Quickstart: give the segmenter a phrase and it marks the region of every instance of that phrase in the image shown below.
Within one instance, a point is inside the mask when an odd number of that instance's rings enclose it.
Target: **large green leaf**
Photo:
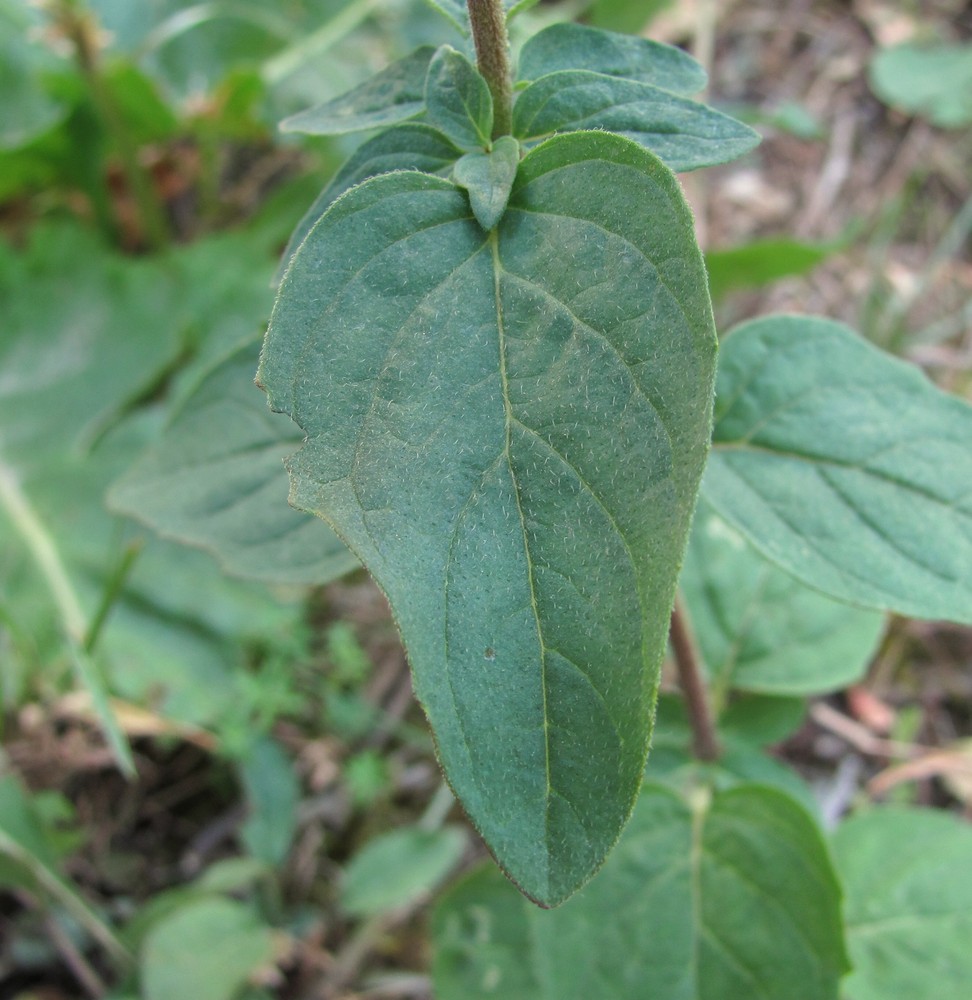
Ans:
[[[430,46],[422,46],[407,56],[396,61],[368,80],[344,94],[285,119],[280,126],[283,131],[298,132],[317,135],[334,135],[382,127],[404,121],[415,116],[423,110],[426,75],[435,49]]]
[[[216,366],[182,402],[161,438],[146,450],[112,487],[107,500],[113,509],[143,521],[166,537],[208,549],[235,575],[274,582],[321,584],[343,575],[357,564],[354,558],[330,530],[318,520],[287,507],[287,479],[281,461],[301,440],[294,424],[270,413],[252,381],[258,358],[257,342],[249,341]]]
[[[681,49],[642,38],[572,23],[557,23],[546,28],[530,38],[523,46],[517,63],[517,75],[521,80],[532,81],[551,73],[564,70],[585,70],[642,82],[684,95],[695,93],[705,88],[707,77],[702,66]]]
[[[309,439],[290,462],[293,502],[328,519],[372,572],[392,603],[448,778],[502,865],[530,896],[551,905],[565,898],[599,866],[626,819],[639,787],[674,587],[707,443],[715,343],[704,276],[689,214],[675,179],[651,154],[617,136],[589,133],[557,137],[523,159],[505,216],[489,235],[472,219],[466,194],[447,181],[415,172],[370,179],[335,203],[305,239],[285,277],[267,336],[260,376],[274,408],[290,412]]]
[[[810,317],[776,316],[743,325],[726,339],[720,362],[713,451],[705,477],[705,495],[720,514],[741,531],[769,558],[808,584],[843,600],[915,616],[972,621],[972,406],[937,389],[915,368],[884,354],[840,324]]]
[[[883,807],[857,816],[842,824],[834,835],[835,860],[846,891],[848,941],[854,969],[845,986],[848,1000],[885,1000],[900,997],[910,1000],[964,1000],[968,995],[972,969],[972,829],[958,819],[938,811]]]
[[[281,268],[285,267],[296,249],[333,201],[350,188],[371,177],[397,170],[418,170],[428,173],[438,173],[453,164],[462,154],[448,139],[437,130],[421,123],[408,122],[381,132],[361,145],[340,169],[314,202],[292,234],[283,255]]]
[[[435,995],[440,1000],[627,1000],[656,997],[666,1000],[836,1000],[839,976],[845,969],[839,891],[820,833],[808,815],[782,792],[752,785],[687,800],[660,786],[647,785],[620,845],[596,880],[560,909],[548,913],[528,906],[490,869],[480,869],[444,896],[433,917]]]
[[[730,688],[777,694],[812,694],[840,688],[861,678],[880,640],[884,620],[882,614],[838,602],[808,587],[763,557],[704,501],[697,510],[681,582],[700,650],[714,688],[721,700]]]
[[[648,148],[674,170],[687,171],[728,161],[754,148],[760,136],[747,126],[709,107],[648,84],[584,70],[552,72],[531,84],[518,96],[513,113],[513,134],[524,140],[535,140],[557,132],[594,129],[620,134]]]

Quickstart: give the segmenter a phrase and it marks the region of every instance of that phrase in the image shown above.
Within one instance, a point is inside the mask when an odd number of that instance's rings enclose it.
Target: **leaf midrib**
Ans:
[[[553,791],[551,779],[550,730],[549,724],[547,668],[546,657],[547,648],[544,640],[536,594],[533,565],[518,482],[511,458],[511,437],[513,424],[516,419],[512,410],[506,364],[507,351],[500,279],[502,268],[499,256],[498,232],[495,228],[490,234],[489,241],[492,258],[494,291],[497,322],[499,369],[504,412],[504,455],[510,474],[523,540],[532,613],[535,621],[540,652],[540,659],[546,787],[544,817],[544,836],[548,857],[550,853],[550,807]]]

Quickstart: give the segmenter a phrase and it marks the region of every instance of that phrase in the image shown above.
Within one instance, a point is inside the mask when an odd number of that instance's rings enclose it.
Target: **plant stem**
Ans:
[[[487,82],[492,95],[494,108],[494,122],[492,138],[496,139],[511,133],[512,123],[512,83],[505,13],[501,0],[467,0],[467,4],[476,52],[478,69]]]
[[[702,673],[700,661],[689,621],[683,604],[677,597],[671,618],[670,639],[681,687],[685,698],[693,734],[693,753],[697,759],[710,762],[719,759],[721,751]]]

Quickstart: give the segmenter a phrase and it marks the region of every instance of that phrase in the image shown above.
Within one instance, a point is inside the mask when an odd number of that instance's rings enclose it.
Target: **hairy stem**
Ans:
[[[512,82],[509,55],[509,44],[504,9],[501,0],[467,0],[467,4],[476,52],[478,69],[487,82],[493,98],[494,115],[493,140],[510,134],[512,125]]]
[[[703,761],[713,761],[719,758],[721,751],[702,673],[700,661],[685,608],[677,597],[671,618],[670,639],[681,687],[685,698],[693,734],[693,752],[696,758]]]

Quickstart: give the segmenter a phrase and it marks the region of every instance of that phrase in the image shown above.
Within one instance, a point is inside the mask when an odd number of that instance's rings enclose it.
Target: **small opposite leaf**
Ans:
[[[678,94],[689,95],[704,89],[707,81],[705,70],[689,54],[678,48],[642,38],[571,23],[557,23],[546,28],[530,38],[524,45],[518,61],[518,77],[524,81],[532,81],[551,73],[563,70],[585,70],[653,85]]]
[[[743,123],[706,106],[648,84],[583,70],[552,72],[531,84],[518,96],[513,113],[513,135],[528,141],[559,132],[583,130],[602,130],[622,135],[649,149],[675,171],[686,171],[729,161],[754,148],[759,142],[759,135]]]
[[[845,888],[848,940],[854,968],[844,987],[849,1000],[887,1000],[901,997],[910,1000],[966,1000],[972,975],[972,828],[958,818],[932,809],[878,808],[842,823],[834,835],[835,860]]]
[[[453,141],[464,148],[488,146],[492,132],[493,118],[492,97],[487,82],[464,55],[445,44],[437,51],[429,66],[425,90],[425,100],[429,122],[443,132]]]
[[[418,122],[407,122],[383,131],[363,143],[338,171],[305,214],[291,236],[282,258],[281,268],[277,276],[278,283],[290,258],[313,226],[334,200],[350,188],[371,177],[397,170],[418,170],[428,173],[439,173],[456,161],[462,154],[449,140],[436,129]]]
[[[467,190],[474,215],[482,227],[488,231],[495,227],[505,211],[519,162],[520,149],[518,141],[509,135],[495,141],[490,152],[470,153],[461,158],[455,165],[453,173],[453,182]]]
[[[489,235],[472,218],[466,193],[446,180],[407,171],[371,179],[335,202],[297,251],[279,292],[260,373],[274,408],[289,412],[308,434],[304,448],[290,460],[293,503],[326,517],[364,561],[391,601],[449,781],[501,864],[531,897],[552,905],[566,898],[595,871],[620,833],[640,786],[675,583],[708,442],[715,340],[705,278],[689,212],[674,176],[651,154],[616,135],[581,133],[550,140],[522,159],[506,213]]]
[[[733,1000],[836,1000],[840,975],[846,970],[838,885],[818,829],[802,808],[781,792],[751,784],[712,794],[696,787],[696,801],[689,801],[661,786],[646,785],[625,836],[597,879],[560,909],[548,913],[529,906],[489,868],[481,868],[446,894],[433,915],[433,985],[437,1000]]]
[[[705,497],[728,522],[744,533],[762,553],[802,581],[841,600],[918,617],[972,621],[972,406],[935,388],[917,368],[890,357],[838,323],[808,317],[776,316],[745,324],[727,337],[721,354],[713,451],[705,477]]]
[[[422,46],[407,56],[395,62],[357,87],[327,102],[291,116],[280,124],[281,131],[321,135],[335,135],[387,126],[412,118],[423,110],[425,81],[429,64],[436,50],[431,46]]]

